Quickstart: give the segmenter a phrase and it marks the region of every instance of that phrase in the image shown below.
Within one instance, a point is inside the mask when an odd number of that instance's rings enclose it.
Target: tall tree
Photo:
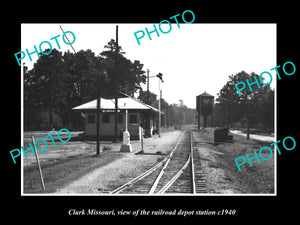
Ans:
[[[156,103],[157,95],[149,91],[149,104],[147,101],[147,93],[148,95],[147,91],[140,90],[139,94],[138,99],[147,104],[151,106],[156,107],[155,105]]]
[[[39,123],[38,114],[41,107],[41,101],[40,101],[33,97],[34,95],[35,97],[35,89],[37,88],[36,79],[33,75],[33,71],[31,70],[29,71],[25,65],[24,67],[24,96],[23,94],[24,100],[24,126],[27,131],[27,129],[31,130],[37,127],[38,127]],[[41,96],[36,96],[39,97]]]
[[[132,62],[124,56],[125,52],[122,52],[122,47],[118,45],[118,66],[119,64],[118,90],[124,92],[129,95],[133,95],[137,90],[141,89],[140,84],[146,82],[145,70],[143,72],[143,64],[140,63],[140,61],[136,60]],[[106,65],[105,69],[106,75],[106,81],[108,85],[106,85],[106,92],[107,96],[114,96],[114,91],[113,87],[115,86],[116,78],[116,68],[115,64],[116,58],[116,44],[115,40],[111,39],[111,41],[103,48],[107,49],[100,53],[100,56],[103,60]]]
[[[53,48],[51,53],[47,55],[40,54],[40,57],[34,65],[34,69],[31,71],[29,80],[31,81],[31,92],[34,96],[35,104],[45,110],[49,110],[49,129],[52,130],[53,128],[53,124],[52,113],[54,108],[63,103],[65,94],[64,82],[65,77],[64,75],[66,67],[62,58],[62,53]],[[48,53],[51,49],[48,49],[43,52]]]
[[[246,84],[246,79],[248,79],[249,83],[253,83],[256,79],[259,83],[259,77],[256,73],[247,74],[244,70],[234,75],[230,75],[229,79],[221,90],[218,94],[218,98],[216,99],[218,108],[224,109],[226,116],[226,123],[229,124],[233,122],[241,121],[242,119],[246,118],[248,131],[247,134],[247,138],[249,138],[249,132],[250,124],[254,123],[258,121],[258,110],[264,103],[265,97],[271,90],[270,86],[266,85],[260,85],[260,89],[256,84],[251,85],[252,93],[247,86],[242,92],[241,96],[238,95],[235,85],[240,82],[245,82]]]
[[[67,80],[66,87],[67,95],[67,99],[68,99],[66,103],[64,120],[68,123],[71,121],[72,116],[78,117],[71,109],[76,106],[92,99],[96,98],[96,85],[99,81],[103,87],[105,86],[103,70],[104,70],[104,66],[102,65],[102,61],[100,57],[96,57],[94,53],[89,49],[85,51],[83,49],[75,54],[68,52],[65,53],[63,57],[65,62],[67,66],[66,74],[65,75]]]
[[[55,49],[47,55],[41,54],[40,57],[34,65],[33,69],[24,73],[24,103],[25,123],[29,126],[32,122],[39,123],[36,119],[39,112],[48,111],[50,120],[49,129],[53,129],[52,112],[57,112],[62,118],[64,124],[71,124],[71,120],[76,123],[80,120],[80,115],[73,113],[71,109],[78,105],[96,98],[97,88],[98,83],[100,88],[100,93],[102,97],[113,97],[115,89],[116,59],[116,44],[113,39],[104,47],[104,51],[97,56],[90,50],[82,50],[76,53],[68,52],[62,53]],[[137,90],[141,89],[141,84],[146,82],[146,78],[142,63],[137,60],[131,61],[124,56],[125,52],[123,52],[121,46],[118,47],[119,77],[119,83],[118,90],[133,95]],[[43,52],[47,53],[51,50],[48,49]]]

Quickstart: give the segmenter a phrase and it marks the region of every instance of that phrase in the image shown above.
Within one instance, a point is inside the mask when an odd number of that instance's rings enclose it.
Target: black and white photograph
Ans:
[[[257,11],[225,10],[220,15],[205,7],[171,7],[152,10],[135,8],[131,14],[125,6],[119,14],[110,8],[101,8],[96,14],[90,8],[86,14],[81,14],[85,7],[80,12],[61,9],[57,18],[54,12],[16,16],[12,27],[15,31],[5,44],[7,56],[4,65],[8,72],[5,77],[2,108],[8,123],[5,141],[5,170],[10,178],[4,184],[11,202],[22,218],[27,218],[34,224],[52,220],[67,223],[135,224],[152,223],[198,224],[202,222],[233,221],[244,222],[246,218],[269,222],[283,218],[295,216],[296,208],[290,204],[296,197],[297,152],[296,147],[297,122],[296,83],[297,63],[294,45],[296,29],[292,13],[283,20],[280,13],[265,11],[257,7]],[[12,215],[13,211],[8,206],[6,215]]]
[[[22,155],[22,194],[77,195],[149,195],[269,195],[276,194],[275,146],[258,151],[263,147],[275,142],[275,101],[276,71],[269,70],[276,66],[276,24],[176,24],[167,21],[158,25],[144,24],[21,24],[22,48],[25,52],[22,60],[24,85],[23,148],[28,151]],[[139,39],[134,35],[136,31],[146,35]],[[294,68],[287,64],[287,71]],[[270,71],[264,75],[259,75],[264,71]]]

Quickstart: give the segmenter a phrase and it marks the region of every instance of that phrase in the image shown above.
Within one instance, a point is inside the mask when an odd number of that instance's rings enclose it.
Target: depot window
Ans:
[[[109,114],[103,114],[102,117],[102,123],[110,123],[110,118]]]
[[[95,123],[95,115],[93,114],[89,114],[87,118],[87,123],[91,124]]]
[[[134,123],[138,123],[138,118],[137,114],[131,114],[129,118],[129,122],[133,124]]]
[[[118,123],[123,123],[123,114],[118,114]]]

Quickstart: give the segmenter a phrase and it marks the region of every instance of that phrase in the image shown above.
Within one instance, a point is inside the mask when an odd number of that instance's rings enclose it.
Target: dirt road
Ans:
[[[260,135],[254,134],[250,134],[250,138],[255,140],[267,142],[271,142],[269,143],[275,142],[275,137],[271,136]],[[242,131],[236,130],[230,130],[231,133],[245,137],[247,136],[247,134],[240,132]]]

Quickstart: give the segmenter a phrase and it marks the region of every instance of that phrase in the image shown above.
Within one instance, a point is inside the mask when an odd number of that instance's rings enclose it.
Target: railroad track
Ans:
[[[133,179],[111,192],[109,194],[188,194],[207,193],[206,184],[206,177],[202,170],[198,151],[193,149],[193,138],[191,130],[184,130],[171,153],[160,162],[137,177]]]

